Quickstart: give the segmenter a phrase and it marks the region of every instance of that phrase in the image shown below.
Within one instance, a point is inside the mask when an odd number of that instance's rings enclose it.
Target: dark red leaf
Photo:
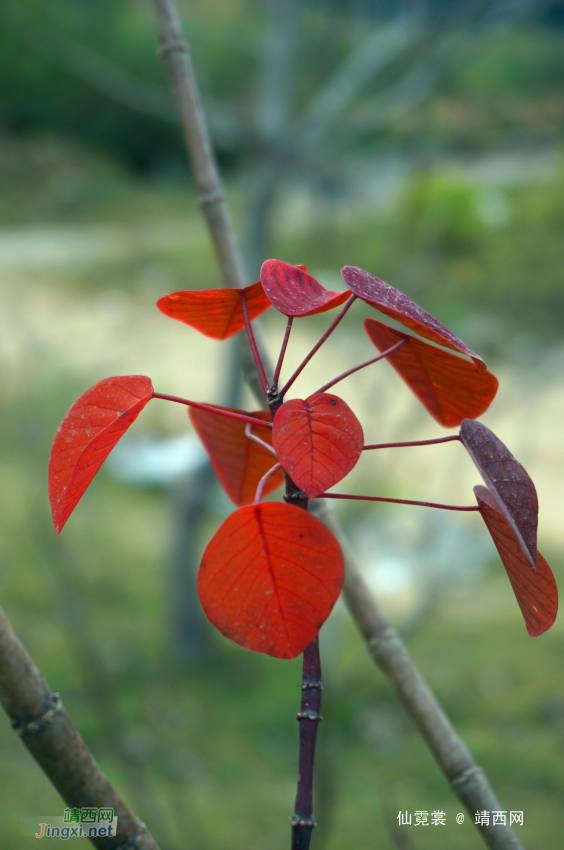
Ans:
[[[261,478],[276,462],[274,455],[254,441],[246,437],[246,423],[224,417],[200,409],[190,408],[189,415],[192,423],[206,450],[221,483],[232,501],[239,506],[248,504],[254,500],[255,492]],[[264,495],[267,495],[283,483],[284,476],[281,470],[273,475],[265,485]],[[272,446],[272,433],[269,429],[251,426],[251,432]],[[264,410],[249,414],[254,417],[271,422],[271,415]],[[234,411],[242,414],[246,411]]]
[[[246,293],[249,315],[252,320],[267,310],[271,306],[260,281],[241,289],[228,288],[196,291],[189,290],[179,291],[163,297],[157,301],[157,308],[167,316],[178,320],[194,328],[209,337],[223,341],[244,328],[244,318],[241,304],[242,292]]]
[[[537,636],[543,633],[555,622],[558,606],[558,595],[554,576],[542,555],[538,552],[537,569],[535,573],[531,571],[529,560],[524,557],[521,544],[510,525],[499,511],[497,503],[489,490],[481,485],[474,488],[481,514],[494,542],[506,570],[526,624],[529,635]]]
[[[494,433],[481,423],[466,418],[462,423],[460,430],[460,437],[491,493],[499,510],[511,527],[526,559],[534,570],[536,568],[537,556],[538,500],[535,485],[526,471]]]
[[[480,372],[486,372],[486,365],[483,359],[452,333],[430,314],[398,290],[362,269],[354,267],[343,267],[342,272],[343,278],[353,293],[386,315],[414,331],[421,336],[447,348],[458,351],[469,356],[473,361]]]
[[[276,413],[273,424],[273,444],[280,462],[292,479],[309,498],[314,498],[340,481],[356,464],[363,449],[364,439],[362,428],[357,418],[343,400],[329,393],[316,393],[305,400],[293,399],[283,404]]]
[[[365,331],[381,353],[403,339],[407,340],[399,349],[386,358],[399,374],[437,422],[445,427],[457,427],[465,418],[474,419],[481,415],[489,406],[498,391],[498,381],[490,372],[480,373],[466,360],[368,317],[364,322]]]
[[[329,615],[341,591],[344,573],[343,557],[337,541],[322,523],[302,509],[282,503],[268,502],[241,508],[230,515],[211,540],[204,553],[198,575],[198,595],[207,617],[222,633],[243,647],[279,658],[294,658],[310,644]]]
[[[58,534],[98,470],[112,449],[154,394],[151,379],[143,376],[125,376],[105,379],[88,390],[70,407],[57,432],[50,455],[48,479],[49,483],[49,496],[55,528]]]
[[[351,296],[347,291],[341,292],[328,291],[314,278],[306,272],[304,267],[291,265],[278,260],[271,259],[263,263],[261,270],[261,280],[265,291],[272,305],[280,312],[287,316],[302,317],[324,312],[344,303]]]

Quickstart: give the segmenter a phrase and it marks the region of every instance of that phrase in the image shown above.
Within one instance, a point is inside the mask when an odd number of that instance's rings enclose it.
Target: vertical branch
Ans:
[[[302,696],[298,720],[300,725],[299,740],[299,767],[297,791],[294,812],[291,818],[292,832],[292,850],[308,850],[312,831],[316,824],[313,814],[313,775],[315,750],[318,724],[322,718],[320,714],[322,684],[319,648],[319,640],[317,636],[303,653],[303,676],[301,684]]]

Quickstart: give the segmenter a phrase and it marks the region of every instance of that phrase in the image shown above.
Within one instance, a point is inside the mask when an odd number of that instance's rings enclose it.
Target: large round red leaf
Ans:
[[[455,350],[467,355],[471,358],[480,372],[486,372],[486,365],[482,358],[471,349],[430,314],[401,292],[378,278],[363,270],[355,267],[343,267],[342,272],[343,278],[353,293],[383,313],[419,334],[421,336],[447,348]]]
[[[143,376],[124,376],[105,379],[88,390],[70,407],[57,432],[50,455],[48,476],[50,501],[55,529],[59,533],[98,470],[112,449],[153,395],[151,379]]]
[[[525,621],[528,633],[532,636],[537,636],[543,633],[555,622],[558,606],[558,595],[554,576],[542,555],[538,553],[536,573],[531,570],[529,560],[524,557],[522,548],[512,528],[498,509],[497,503],[488,489],[480,485],[474,488],[480,511],[504,565]]]
[[[343,557],[339,545],[333,536],[321,522],[300,508],[282,503],[267,502],[242,508],[230,515],[216,533],[205,550],[198,574],[198,595],[207,617],[222,633],[243,647],[279,658],[294,658],[310,644],[329,615],[340,593],[344,575]]]
[[[227,288],[195,291],[189,290],[179,291],[163,297],[157,301],[157,308],[167,316],[178,320],[196,329],[208,337],[219,340],[227,339],[239,331],[244,327],[244,318],[241,304],[242,292],[246,294],[249,316],[252,320],[267,310],[271,306],[260,281],[241,289]]]
[[[303,267],[291,265],[278,260],[271,259],[263,263],[261,270],[261,281],[265,291],[272,305],[280,312],[287,316],[298,317],[307,316],[327,311],[345,302],[350,296],[349,292],[336,292],[327,290],[319,284],[317,280],[306,272]]]
[[[261,478],[276,462],[276,458],[266,449],[246,436],[246,423],[215,414],[211,412],[190,407],[189,414],[192,423],[206,450],[220,481],[228,495],[237,506],[247,505],[254,500],[255,492]],[[284,477],[282,469],[268,478],[263,495],[267,495],[283,483]],[[269,429],[251,426],[251,432],[272,446],[272,435]],[[267,421],[271,421],[271,415],[265,411],[258,411],[248,415]],[[232,410],[232,408],[219,408]]]
[[[360,423],[352,411],[342,399],[329,393],[316,393],[305,400],[293,399],[283,404],[275,415],[272,432],[273,442],[280,463],[293,480],[309,498],[314,498],[343,479],[356,464],[363,449],[364,437]]]
[[[481,415],[489,406],[496,394],[498,387],[497,378],[489,372],[480,373],[466,360],[368,317],[364,322],[365,331],[381,353],[402,340],[406,340],[402,346],[386,358],[399,374],[437,422],[445,427],[457,427],[465,418],[474,419]]]
[[[526,559],[533,570],[536,568],[537,554],[538,501],[535,485],[525,469],[515,458],[502,441],[489,429],[481,423],[466,418],[461,424],[460,437],[493,497],[499,510],[511,527]]]

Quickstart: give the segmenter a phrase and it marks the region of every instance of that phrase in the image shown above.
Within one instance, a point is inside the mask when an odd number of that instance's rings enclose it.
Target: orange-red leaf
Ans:
[[[538,501],[535,485],[527,472],[505,445],[493,432],[481,423],[470,420],[464,420],[461,425],[460,432],[461,441],[469,453],[495,501],[499,510],[511,527],[525,557],[529,562],[532,569],[536,568],[537,553]]]
[[[265,291],[271,303],[277,310],[285,315],[295,317],[303,317],[327,311],[345,302],[350,296],[349,292],[336,292],[327,290],[319,284],[317,280],[306,272],[304,267],[291,265],[278,260],[271,259],[263,263],[261,270],[261,280]]]
[[[60,533],[71,513],[109,453],[153,395],[151,379],[143,376],[124,376],[105,379],[86,391],[69,409],[56,434],[49,460],[49,496],[56,532]]]
[[[482,358],[471,349],[430,314],[398,290],[362,269],[354,267],[343,267],[342,276],[352,292],[381,312],[414,331],[421,336],[447,348],[458,351],[469,356],[473,361],[480,372],[486,372],[486,365]]]
[[[272,434],[274,447],[280,463],[293,480],[309,498],[314,498],[340,481],[356,464],[363,449],[364,439],[362,428],[357,418],[343,400],[329,393],[316,393],[305,400],[293,399],[283,404],[275,415]]]
[[[512,528],[498,509],[498,505],[488,489],[480,485],[474,488],[480,511],[504,565],[525,621],[529,635],[537,636],[543,633],[555,622],[558,606],[558,595],[554,576],[542,555],[538,552],[536,573],[532,571],[528,559],[524,557],[522,548]]]
[[[243,647],[279,658],[294,658],[310,644],[329,615],[341,591],[344,573],[343,559],[339,544],[323,524],[302,509],[282,503],[268,502],[241,508],[229,516],[211,540],[204,553],[198,575],[198,595],[208,619],[225,635]]]
[[[260,445],[246,436],[246,423],[231,419],[201,409],[189,408],[189,415],[193,425],[206,450],[220,481],[228,495],[236,505],[240,506],[248,504],[253,501],[256,489],[261,478],[276,462],[274,455]],[[265,486],[264,495],[267,495],[283,483],[284,477],[282,470],[272,475]],[[272,446],[272,432],[265,428],[251,426],[251,432]],[[267,421],[271,421],[270,413],[264,411],[250,413],[254,417]],[[246,411],[234,411],[242,414]]]
[[[157,301],[157,308],[167,316],[178,320],[194,328],[209,337],[223,341],[244,328],[244,318],[241,304],[242,293],[246,293],[249,317],[252,320],[267,310],[271,306],[260,281],[241,289],[227,288],[195,291],[189,290],[179,291],[163,297]]]
[[[364,322],[365,331],[381,353],[403,339],[407,341],[387,359],[438,423],[446,427],[457,427],[465,418],[474,419],[481,415],[489,406],[496,394],[499,382],[491,372],[480,373],[468,361],[373,319],[367,318]]]

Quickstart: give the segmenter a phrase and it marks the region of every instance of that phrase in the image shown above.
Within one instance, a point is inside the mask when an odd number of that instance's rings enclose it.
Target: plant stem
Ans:
[[[426,440],[405,442],[375,444],[365,445],[362,450],[368,450],[401,447],[408,447],[423,446],[444,443],[454,441],[460,441],[459,434],[446,437]]]
[[[407,340],[404,338],[387,350],[377,356],[366,361],[344,372],[331,381],[324,385],[315,392],[322,393],[352,374],[362,369],[387,357],[404,345]]]
[[[218,415],[242,421],[265,428],[272,429],[272,423],[243,414],[237,413],[207,404],[199,403],[186,399],[166,394],[154,393],[152,397],[182,404],[187,406],[209,411]]]
[[[257,368],[260,379],[265,395],[266,395],[269,388],[269,384],[265,372],[264,368],[256,343],[249,315],[246,293],[244,290],[241,297],[241,303],[245,324],[246,331],[249,342]]]
[[[299,366],[282,389],[279,394],[282,399],[292,385],[308,363],[323,344],[333,332],[342,320],[354,302],[357,298],[356,294],[352,294],[336,318]]]
[[[254,503],[257,504],[261,502],[263,494],[264,488],[267,482],[272,475],[281,468],[281,463],[277,463],[267,471],[261,478],[257,487],[255,495]]]
[[[275,457],[277,458],[276,452],[273,447],[263,440],[252,433],[251,424],[247,423],[245,430],[245,435],[248,439],[253,441],[260,445]]]
[[[335,493],[323,493],[314,498],[321,498],[371,501],[420,506],[455,511],[472,512],[481,510],[478,506],[462,506],[450,505],[420,501],[360,495],[355,495]]]
[[[299,737],[300,743],[298,781],[294,812],[291,818],[292,830],[292,850],[308,850],[312,831],[316,824],[313,814],[313,776],[315,749],[318,725],[321,718],[320,712],[322,687],[319,647],[319,640],[317,636],[303,653],[303,676],[301,684],[302,694],[300,709],[298,716],[300,727]]]
[[[283,341],[278,360],[275,370],[273,380],[273,386],[277,387],[283,362],[287,347],[293,323],[293,317],[289,316],[288,319],[287,325]]]
[[[11,725],[36,761],[59,792],[69,807],[76,808],[88,807],[113,808],[118,818],[117,837],[91,837],[91,842],[101,850],[119,847],[134,847],[140,850],[160,850],[143,823],[136,818],[112,786],[92,756],[64,708],[58,695],[53,692],[18,638],[4,614],[0,608],[0,701],[11,720]]]

